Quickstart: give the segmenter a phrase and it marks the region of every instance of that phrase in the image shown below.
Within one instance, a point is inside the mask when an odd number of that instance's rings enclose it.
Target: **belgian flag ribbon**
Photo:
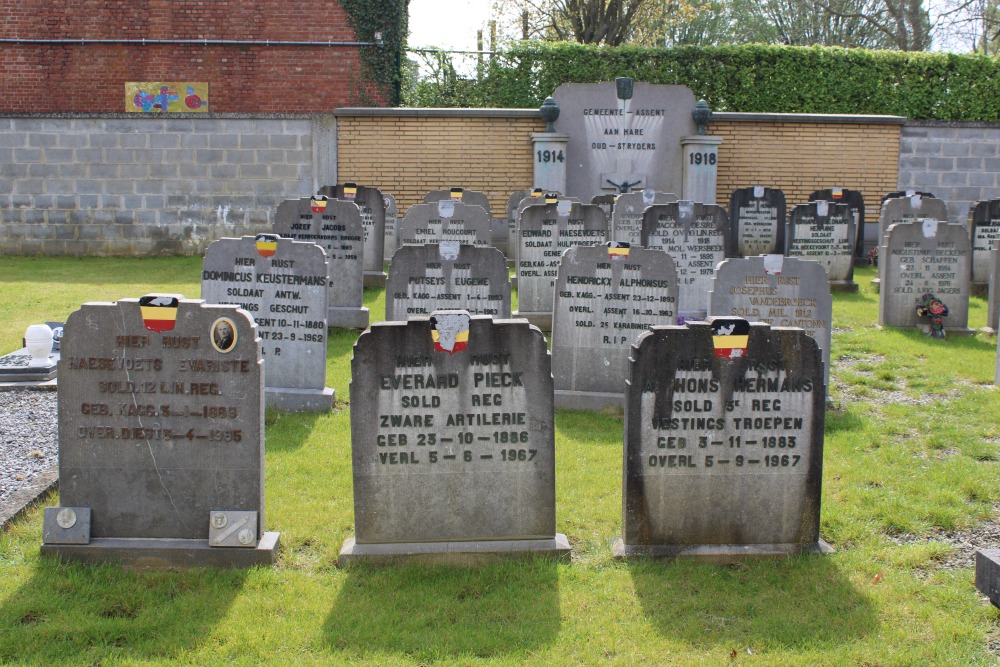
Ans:
[[[326,195],[316,195],[310,198],[310,211],[317,214],[322,213],[326,210],[328,198]]]
[[[711,324],[715,357],[733,359],[745,356],[750,329],[750,325],[748,321],[742,318],[715,318]]]
[[[435,351],[453,353],[466,350],[468,345],[470,325],[470,316],[466,313],[446,313],[436,312],[430,317],[431,333]]]
[[[139,305],[145,329],[159,333],[172,330],[175,326],[179,301],[176,296],[163,294],[151,294],[139,298]]]
[[[278,244],[279,236],[275,234],[262,233],[255,236],[257,254],[263,257],[271,257],[276,253],[276,249]]]

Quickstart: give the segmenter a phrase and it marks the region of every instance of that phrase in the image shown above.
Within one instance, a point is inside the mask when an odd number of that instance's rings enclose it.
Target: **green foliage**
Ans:
[[[1000,121],[1000,105],[994,103],[1000,93],[1000,60],[994,57],[960,54],[763,45],[683,46],[673,48],[607,47],[569,43],[524,42],[495,54],[484,67],[483,77],[461,88],[453,85],[447,95],[434,93],[433,85],[423,87],[421,105],[433,100],[437,106],[537,108],[561,83],[609,81],[625,75],[649,83],[686,85],[716,111],[793,113],[887,114],[916,119]]]
[[[392,105],[400,103],[398,89],[401,79],[400,64],[408,31],[408,10],[406,0],[342,0],[341,4],[347,13],[357,41],[374,42],[376,33],[381,33],[383,45],[361,48],[361,58],[365,76],[355,79],[352,73],[352,96],[362,105],[375,105],[371,91],[361,82],[366,78],[374,83],[381,95]]]

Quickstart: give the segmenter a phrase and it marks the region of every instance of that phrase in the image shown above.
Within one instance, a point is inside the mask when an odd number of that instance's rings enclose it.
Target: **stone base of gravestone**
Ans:
[[[536,312],[516,311],[511,315],[515,318],[522,318],[528,320],[529,323],[537,327],[544,332],[551,332],[552,326],[552,312]],[[512,282],[513,289],[517,282]]]
[[[345,307],[329,307],[327,311],[327,328],[365,329],[369,326],[370,320],[370,310],[366,307],[357,308]]]
[[[975,580],[975,586],[978,591],[989,598],[990,602],[996,607],[1000,607],[1000,549],[983,549],[976,551]]]
[[[571,558],[571,547],[565,535],[557,532],[553,539],[488,541],[441,542],[373,544],[357,544],[354,538],[348,538],[341,549],[338,561],[340,567],[359,562],[379,564],[391,564],[401,562],[421,562],[462,566],[473,566],[488,562],[521,558],[526,559],[540,557],[569,562]]]
[[[226,548],[210,547],[207,540],[183,539],[121,538],[92,538],[89,544],[41,544],[41,555],[56,556],[61,560],[95,564],[117,562],[130,569],[161,570],[191,567],[244,568],[260,565],[274,565],[279,547],[279,532],[265,532],[255,548]]]
[[[624,393],[585,392],[556,389],[554,393],[554,404],[557,409],[599,412],[611,412],[620,413],[625,407],[625,397]]]
[[[372,287],[377,287],[384,288],[387,280],[387,273],[384,271],[369,271],[365,270],[363,277],[363,285],[365,288]]]
[[[39,384],[46,383],[50,381],[54,384],[56,376],[59,353],[55,352],[50,355],[46,364],[37,366],[30,366],[31,355],[26,348],[23,348],[0,357],[0,386],[9,383],[20,383]]]
[[[332,410],[335,398],[335,389],[327,387],[319,389],[285,388],[279,387],[265,387],[265,406],[293,412],[327,412]]]
[[[690,558],[717,564],[732,564],[740,562],[748,557],[763,558],[772,557],[776,558],[802,554],[824,554],[835,553],[833,547],[821,539],[816,543],[804,545],[776,544],[730,545],[666,545],[646,546],[626,545],[621,538],[617,538],[612,545],[613,558],[622,559],[638,557],[667,558]]]

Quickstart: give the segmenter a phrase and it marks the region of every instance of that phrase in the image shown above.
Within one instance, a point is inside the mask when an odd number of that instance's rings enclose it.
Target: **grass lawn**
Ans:
[[[338,409],[324,415],[269,414],[266,433],[267,529],[282,532],[278,567],[243,571],[129,572],[115,566],[73,565],[39,557],[41,509],[33,510],[0,534],[0,664],[107,664],[526,665],[987,665],[1000,663],[1000,614],[974,589],[971,561],[952,545],[995,516],[1000,503],[1000,392],[993,384],[997,339],[981,335],[934,340],[915,332],[876,329],[878,297],[868,285],[875,272],[867,267],[856,272],[860,293],[834,295],[832,394],[836,408],[827,414],[821,536],[837,549],[835,554],[718,566],[685,561],[613,561],[609,542],[621,532],[622,420],[611,416],[559,411],[556,420],[557,530],[566,533],[574,550],[571,564],[540,560],[466,568],[416,566],[336,569],[337,551],[353,531],[348,389],[354,332],[332,331],[327,355],[328,383],[337,391]],[[0,352],[15,349],[29,323],[63,319],[85,301],[111,301],[157,291],[199,296],[201,258],[97,259],[4,257],[0,271]],[[381,289],[364,293],[374,321],[385,313]],[[975,297],[970,307],[970,327],[985,325],[986,301]]]

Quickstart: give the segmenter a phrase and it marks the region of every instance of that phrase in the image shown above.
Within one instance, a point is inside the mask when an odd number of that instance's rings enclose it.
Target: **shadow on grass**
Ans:
[[[265,421],[266,427],[266,437],[265,446],[267,451],[276,452],[288,452],[297,450],[304,445],[310,436],[316,423],[324,413],[312,412],[289,412],[270,409],[266,413]]]
[[[383,652],[404,654],[423,663],[454,656],[485,657],[526,654],[553,643],[561,626],[557,564],[547,559],[530,560],[463,568],[418,565],[384,568],[352,565],[324,628],[325,639],[331,649],[353,651],[359,654]]]
[[[824,644],[835,646],[878,632],[878,616],[870,601],[858,592],[832,559],[818,556],[799,556],[786,559],[749,561],[735,566],[719,566],[685,560],[670,561],[638,560],[629,565],[636,593],[645,615],[662,634],[697,646],[778,645],[793,648],[815,647]]]
[[[23,661],[39,664],[65,664],[71,660],[101,665],[110,655],[122,658],[170,658],[196,649],[225,616],[244,583],[246,572],[241,570],[214,571],[197,569],[180,572],[132,572],[115,565],[96,566],[64,563],[54,558],[42,558],[34,575],[0,607],[0,664]]]

